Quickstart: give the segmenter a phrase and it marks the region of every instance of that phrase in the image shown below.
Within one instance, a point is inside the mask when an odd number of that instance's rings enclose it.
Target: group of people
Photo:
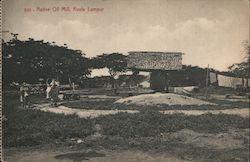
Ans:
[[[49,79],[47,79],[46,84],[46,99],[50,100],[52,106],[57,106],[59,92],[60,88],[60,84],[59,83],[56,79],[52,79],[52,80],[49,84]],[[29,89],[28,85],[24,82],[23,82],[20,87],[20,102],[22,107],[25,108],[30,106]]]

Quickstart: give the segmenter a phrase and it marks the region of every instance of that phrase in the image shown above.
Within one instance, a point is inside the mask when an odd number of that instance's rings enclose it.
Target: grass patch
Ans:
[[[3,147],[10,147],[33,146],[60,142],[64,142],[68,139],[73,138],[83,138],[94,134],[96,124],[100,124],[102,128],[102,134],[109,136],[116,136],[121,137],[124,139],[148,137],[156,138],[160,133],[169,132],[174,132],[184,128],[193,130],[197,132],[212,133],[216,133],[225,131],[231,128],[249,128],[249,119],[240,117],[235,115],[218,114],[220,115],[205,114],[200,116],[186,116],[181,114],[165,115],[151,109],[141,109],[141,112],[135,114],[121,113],[114,115],[103,116],[93,119],[82,119],[75,115],[66,115],[49,113],[31,109],[22,109],[18,108],[18,95],[3,95],[3,113],[8,120],[3,122]]]
[[[92,99],[82,99],[79,101],[63,103],[64,106],[72,108],[83,109],[87,109],[104,110],[112,110],[117,108],[113,104],[115,100],[113,99],[100,100]]]
[[[249,107],[249,103],[236,101],[215,100],[214,99],[209,101],[210,102],[218,104],[219,105],[171,105],[167,105],[163,104],[154,106],[143,106],[133,105],[115,104],[114,101],[116,100],[102,100],[104,101],[89,99],[91,100],[82,100],[74,102],[63,103],[64,106],[72,108],[81,109],[85,109],[104,110],[114,110],[118,109],[125,110],[145,110],[149,109],[158,110],[219,110],[235,108],[245,108]]]
[[[181,114],[165,115],[155,111],[146,110],[139,113],[132,114],[124,113],[120,113],[116,115],[104,116],[95,119],[95,123],[99,123],[103,126],[104,134],[109,135],[115,136],[116,135],[127,138],[136,137],[155,137],[165,132],[174,132],[185,128],[193,130],[197,132],[208,133],[217,133],[226,131],[231,128],[248,128],[249,124],[249,119],[240,117],[235,115],[230,115],[220,114],[216,115],[210,114],[206,114],[198,116],[188,116]]]
[[[3,113],[7,119],[3,124],[3,146],[15,147],[24,146],[31,146],[43,144],[51,143],[62,140],[66,138],[77,137],[82,137],[87,136],[93,133],[92,130],[92,125],[91,120],[81,119],[75,115],[70,115],[68,116],[57,114],[42,112],[38,110],[34,110],[22,109],[18,108],[18,104],[19,104],[17,96],[3,96]]]

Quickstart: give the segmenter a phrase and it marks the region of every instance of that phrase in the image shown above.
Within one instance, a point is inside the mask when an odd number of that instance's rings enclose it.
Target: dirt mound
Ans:
[[[146,94],[135,96],[124,98],[118,100],[114,103],[119,103],[129,105],[134,105],[132,104],[141,105],[147,105],[149,106],[166,104],[167,105],[216,105],[216,104],[208,102],[198,99],[181,95],[170,93],[156,93],[154,94]]]

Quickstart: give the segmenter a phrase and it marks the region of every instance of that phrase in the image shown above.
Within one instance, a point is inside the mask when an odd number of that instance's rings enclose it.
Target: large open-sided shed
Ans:
[[[149,71],[151,72],[150,81],[150,86],[153,90],[160,91],[164,91],[168,85],[167,77],[167,73],[168,71],[181,70],[182,68],[182,57],[183,53],[179,52],[159,52],[139,51],[131,51],[128,56],[127,63],[128,68],[129,68],[133,70],[145,71]]]

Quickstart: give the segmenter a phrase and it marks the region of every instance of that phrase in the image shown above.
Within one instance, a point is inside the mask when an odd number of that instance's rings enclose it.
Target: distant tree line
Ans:
[[[11,34],[14,36],[10,41],[2,43],[3,53],[3,79],[4,83],[17,82],[21,82],[38,83],[39,79],[45,80],[48,78],[60,78],[61,81],[65,81],[69,79],[76,80],[89,74],[88,66],[87,63],[89,59],[84,56],[86,55],[79,50],[68,49],[66,45],[62,46],[55,45],[55,42],[45,42],[42,40],[35,40],[31,38],[25,41],[22,41],[18,39],[16,34]]]
[[[105,54],[100,55],[94,58],[87,58],[81,50],[77,50],[69,49],[65,43],[64,46],[59,46],[54,42],[50,43],[43,40],[34,40],[32,37],[24,41],[18,39],[18,34],[12,34],[12,39],[6,42],[2,39],[2,45],[3,53],[2,51],[3,67],[3,83],[6,85],[13,82],[16,82],[20,83],[24,82],[33,83],[38,83],[40,79],[44,81],[48,78],[54,78],[58,79],[62,83],[66,83],[73,82],[80,83],[83,79],[88,77],[91,73],[91,69],[108,67],[111,77],[114,77],[117,73],[125,70],[126,66],[126,56],[119,53]]]
[[[67,84],[70,82],[74,82],[80,84],[85,84],[85,82],[90,75],[92,69],[109,68],[110,80],[113,86],[115,76],[119,73],[125,72],[127,69],[127,63],[126,56],[121,53],[102,54],[92,58],[87,58],[85,54],[80,50],[69,49],[65,43],[63,46],[56,45],[55,41],[51,43],[43,40],[34,40],[32,37],[27,40],[18,40],[18,34],[12,34],[12,39],[6,42],[2,39],[2,55],[3,65],[2,63],[3,71],[3,84],[8,85],[13,82],[23,83],[21,82],[33,83],[37,83],[42,80],[44,81],[48,78],[56,78],[63,84]],[[183,65],[182,70],[168,73],[169,83],[171,85],[197,85],[204,86],[205,82],[207,69],[189,65]],[[223,73],[235,76],[249,76],[249,46],[247,46],[248,54],[247,61],[230,66],[228,71]]]

